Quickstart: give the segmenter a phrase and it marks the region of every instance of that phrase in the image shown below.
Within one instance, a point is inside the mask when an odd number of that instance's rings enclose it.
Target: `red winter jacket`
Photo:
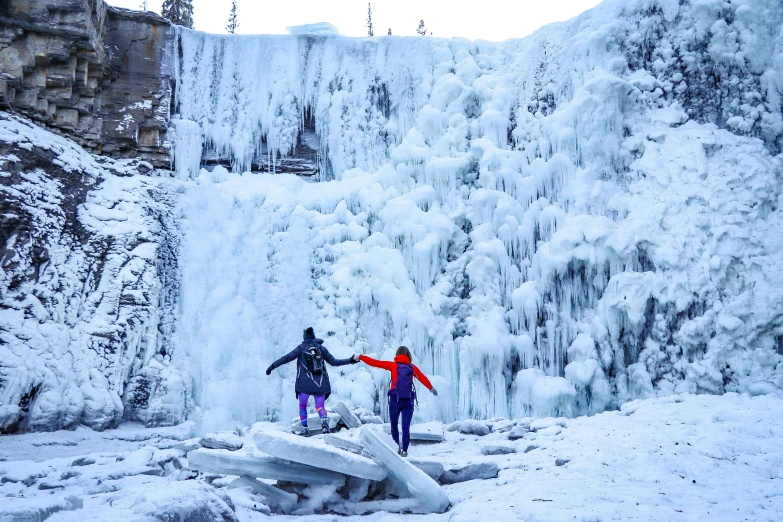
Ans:
[[[397,379],[397,363],[411,364],[410,360],[407,356],[400,354],[395,357],[394,361],[384,361],[378,360],[362,355],[359,356],[359,360],[371,366],[387,370],[391,372],[390,390],[395,388]],[[417,366],[413,365],[414,375],[428,390],[432,390],[432,385],[427,377],[421,372]]]

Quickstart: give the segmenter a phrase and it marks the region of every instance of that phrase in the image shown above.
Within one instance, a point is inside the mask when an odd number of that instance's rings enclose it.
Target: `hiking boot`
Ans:
[[[307,437],[309,436],[309,428],[306,426],[301,426],[299,431],[296,434],[300,436]]]
[[[328,418],[325,417],[321,419],[322,429],[322,433],[325,434],[329,434],[330,432]]]
[[[398,450],[397,454],[400,455],[402,455],[403,451],[402,453],[402,448],[398,446]]]
[[[401,457],[406,458],[408,457],[408,452],[406,451],[401,451],[400,454]]]

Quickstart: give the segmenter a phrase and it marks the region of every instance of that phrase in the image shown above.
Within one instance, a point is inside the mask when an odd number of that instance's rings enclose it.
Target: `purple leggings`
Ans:
[[[299,405],[299,410],[300,420],[303,426],[307,426],[307,408],[310,396],[310,395],[300,392],[298,393]],[[325,409],[325,395],[315,395],[313,396],[317,412],[321,418],[327,417],[327,413]]]

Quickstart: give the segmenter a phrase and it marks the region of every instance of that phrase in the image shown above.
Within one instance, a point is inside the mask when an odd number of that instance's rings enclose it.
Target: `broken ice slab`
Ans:
[[[371,459],[326,444],[323,440],[309,439],[283,432],[273,431],[255,433],[254,440],[259,450],[275,457],[344,474],[377,481],[384,480],[387,475],[386,471]]]
[[[197,449],[189,452],[187,456],[190,468],[202,471],[228,475],[249,476],[259,478],[287,481],[293,483],[314,485],[331,484],[344,484],[345,480],[344,475],[327,470],[264,455],[255,456],[234,453],[224,450]]]
[[[349,429],[356,428],[360,427],[362,424],[358,417],[351,412],[343,402],[339,402],[333,406],[333,410],[339,414],[343,422]]]
[[[365,450],[363,445],[356,441],[343,437],[329,434],[323,436],[323,441],[327,444],[352,453],[370,458],[369,453]]]
[[[291,512],[294,508],[298,500],[298,495],[287,492],[248,476],[241,476],[235,480],[229,485],[229,489],[244,487],[248,487],[252,488],[254,492],[264,497],[267,504],[271,508],[277,512],[286,514]]]
[[[422,513],[441,513],[447,510],[450,502],[444,490],[424,472],[402,458],[381,439],[380,435],[371,430],[365,428],[360,435],[360,439],[376,461],[384,466],[392,477],[403,483],[416,499],[421,507]]]
[[[410,426],[410,440],[417,442],[443,442],[445,439],[443,423],[437,421],[412,425]],[[391,429],[390,425],[387,424],[383,426],[386,433],[390,433]]]
[[[327,444],[337,447],[356,454],[371,458],[370,454],[359,441],[345,437],[332,435],[325,435],[323,439]],[[426,473],[430,477],[437,481],[445,470],[444,465],[437,460],[409,458],[409,462]],[[396,445],[387,434],[379,434],[385,443],[394,449]]]

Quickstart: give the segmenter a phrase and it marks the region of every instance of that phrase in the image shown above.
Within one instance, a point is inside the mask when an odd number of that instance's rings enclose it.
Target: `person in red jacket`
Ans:
[[[363,355],[359,355],[359,360],[373,367],[384,369],[391,372],[390,388],[388,392],[389,404],[389,413],[391,425],[391,435],[399,447],[398,454],[406,458],[410,439],[410,426],[414,410],[414,403],[416,395],[413,378],[418,379],[433,395],[438,396],[437,390],[432,385],[427,377],[416,366],[411,363],[412,358],[411,353],[407,347],[401,345],[397,350],[394,361],[380,361]],[[402,419],[402,442],[400,445],[398,422],[400,415]]]

